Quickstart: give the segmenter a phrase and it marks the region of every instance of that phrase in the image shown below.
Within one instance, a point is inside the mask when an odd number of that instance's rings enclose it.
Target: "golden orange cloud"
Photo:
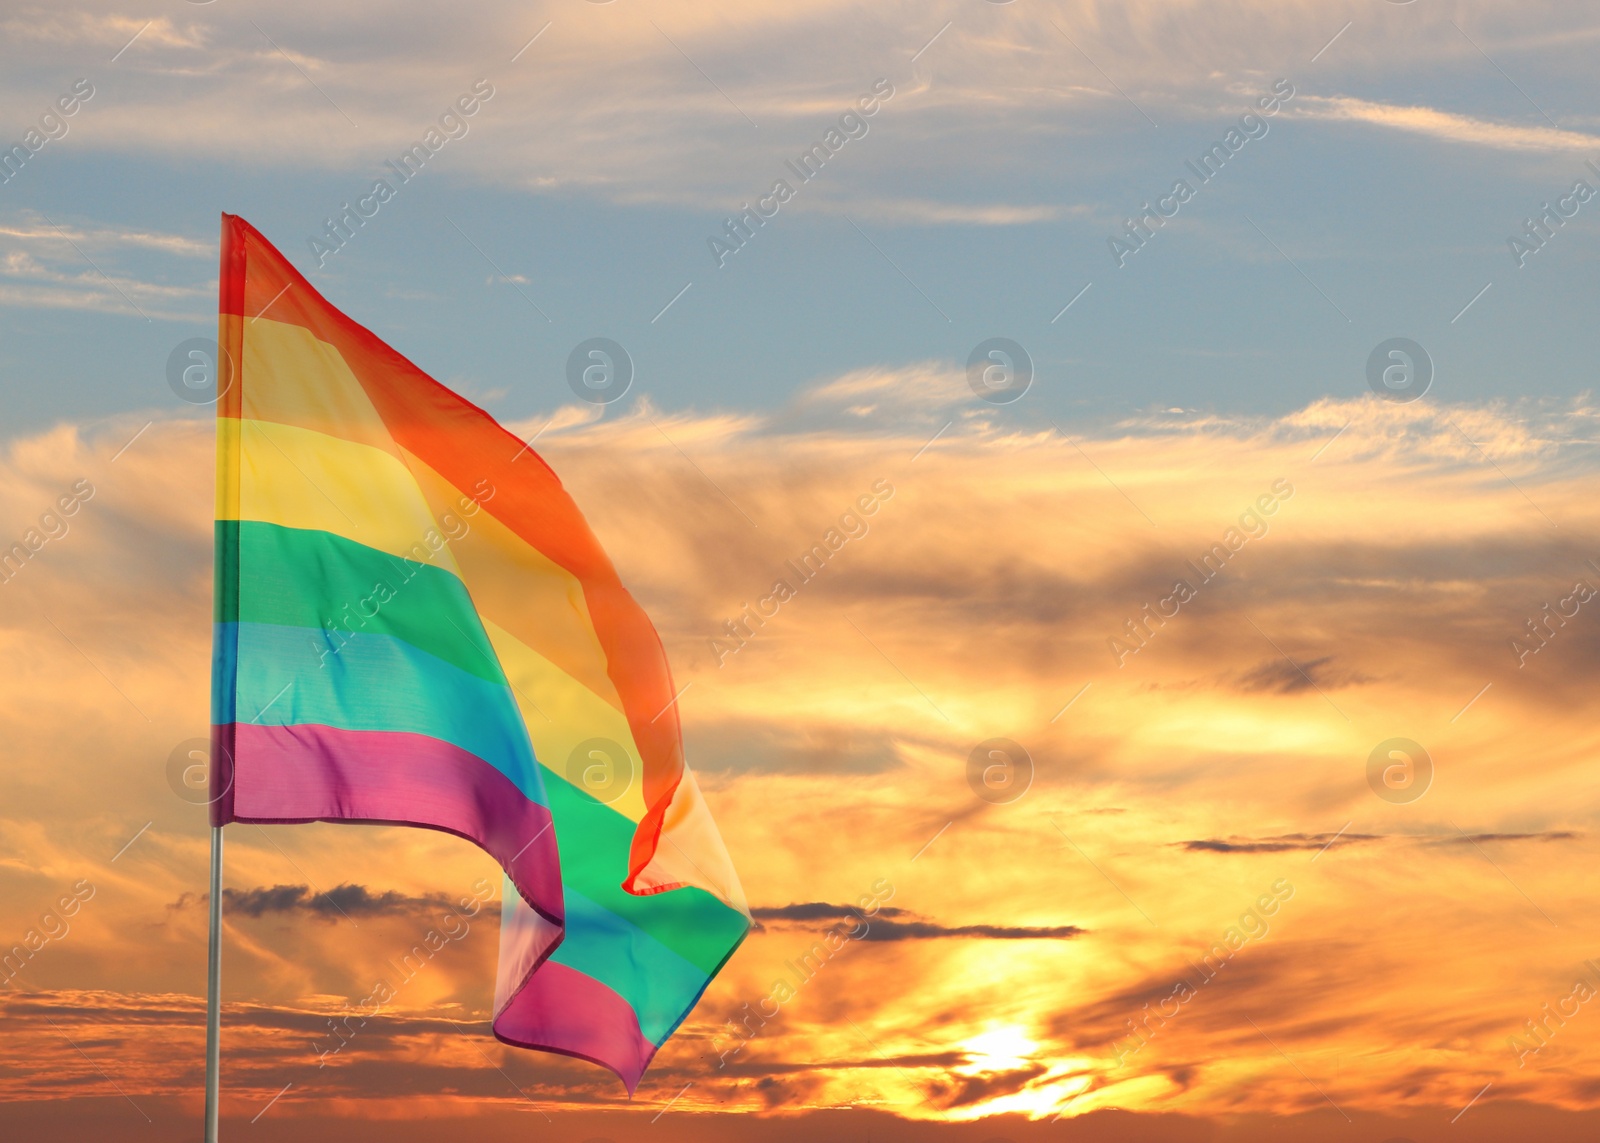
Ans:
[[[770,416],[666,415],[642,400],[612,420],[564,414],[539,440],[661,631],[679,679],[688,748],[763,927],[727,967],[648,1077],[640,1099],[685,1113],[872,1108],[902,1120],[1094,1118],[1114,1108],[1197,1118],[1301,1115],[1326,1124],[1428,1108],[1487,1122],[1517,1100],[1556,1114],[1595,1106],[1600,948],[1588,928],[1594,729],[1585,701],[1600,642],[1600,582],[1588,405],[1488,407],[1325,400],[1282,419],[1226,420],[1176,412],[1103,427],[1029,424],[962,397],[962,381],[930,366],[839,378]],[[209,425],[139,418],[15,439],[0,460],[0,540],[56,531],[0,585],[12,782],[0,822],[0,942],[62,926],[8,979],[9,1052],[56,1060],[73,1091],[185,1101],[194,1087],[203,950],[204,813],[168,784],[169,755],[205,729],[209,634]],[[354,1116],[441,1099],[543,1109],[622,1108],[621,1090],[591,1066],[514,1052],[485,1039],[495,909],[465,918],[459,904],[493,868],[465,842],[420,830],[313,826],[229,829],[227,996],[231,1115],[290,1089]],[[349,1016],[433,925],[463,929],[371,1018]],[[49,1087],[32,1069],[0,1071],[5,1099],[41,1099]],[[40,520],[81,480],[94,490],[59,527]],[[70,918],[45,919],[80,880],[95,891]]]

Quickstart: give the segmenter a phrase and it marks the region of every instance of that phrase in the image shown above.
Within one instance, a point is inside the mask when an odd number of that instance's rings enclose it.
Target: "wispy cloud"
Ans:
[[[1600,136],[1558,128],[1536,121],[1518,123],[1488,120],[1434,107],[1380,103],[1349,96],[1326,97],[1308,94],[1296,99],[1294,115],[1317,120],[1355,122],[1426,136],[1443,141],[1507,151],[1569,153],[1588,155],[1600,154]]]
[[[1032,225],[1090,213],[1090,208],[1044,204],[1018,204],[947,201],[907,198],[868,198],[837,204],[824,201],[817,206],[821,210],[844,211],[880,222],[919,225],[973,225],[994,227]]]
[[[759,922],[781,922],[852,921],[850,933],[864,926],[866,931],[855,939],[870,941],[893,941],[962,938],[998,940],[1059,940],[1082,936],[1086,930],[1074,925],[1042,926],[1023,926],[988,924],[948,925],[909,917],[907,910],[888,906],[880,908],[870,916],[844,905],[811,902],[780,906],[751,908],[752,916]]]
[[[174,285],[144,276],[159,269],[159,256],[174,256],[185,260],[213,255],[213,248],[183,236],[112,225],[63,222],[25,211],[13,220],[0,225],[0,280],[0,305],[77,310],[134,315],[142,318],[187,321],[203,319],[203,307],[197,303],[215,292],[214,282]],[[129,259],[137,263],[140,272],[128,272]],[[193,304],[193,309],[178,309],[185,301]]]
[[[259,918],[268,914],[307,915],[333,922],[343,917],[408,916],[454,908],[454,901],[442,894],[410,895],[388,890],[375,892],[363,885],[344,883],[323,892],[306,885],[283,884],[245,889],[224,888],[225,909],[228,914]],[[185,894],[172,904],[173,909],[200,908],[208,901],[208,895]]]
[[[1582,834],[1565,830],[1550,830],[1534,832],[1462,834],[1441,826],[1441,831],[1433,835],[1380,835],[1349,832],[1322,834],[1291,834],[1262,838],[1197,839],[1179,843],[1183,849],[1192,852],[1266,854],[1302,851],[1320,852],[1348,846],[1387,843],[1444,846],[1470,846],[1485,842],[1568,841],[1580,839]]]
[[[102,14],[83,11],[63,12],[33,7],[14,12],[0,23],[6,39],[13,42],[74,46],[123,47],[137,34],[139,42],[147,45],[186,49],[202,48],[206,41],[206,25],[201,22],[176,22],[170,17],[137,18],[118,14]]]
[[[180,235],[102,225],[86,227],[67,224],[56,227],[24,211],[20,222],[0,223],[0,237],[57,246],[72,242],[86,246],[123,245],[143,248],[189,257],[216,257],[216,244],[202,242]]]

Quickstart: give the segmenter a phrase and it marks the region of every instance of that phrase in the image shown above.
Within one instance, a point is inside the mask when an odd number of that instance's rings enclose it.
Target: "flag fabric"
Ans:
[[[655,628],[627,591],[558,477],[528,445],[329,304],[252,226],[224,214],[219,315],[213,696],[212,823],[338,821],[414,825],[454,833],[482,847],[506,872],[492,1031],[502,1042],[584,1058],[611,1068],[633,1092],[650,1061],[751,927],[739,880],[684,758],[672,675]]]

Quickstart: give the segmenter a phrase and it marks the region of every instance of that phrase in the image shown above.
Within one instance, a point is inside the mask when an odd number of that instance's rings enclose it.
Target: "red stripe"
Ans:
[[[221,230],[221,262],[219,276],[218,361],[214,363],[219,391],[217,403],[217,516],[237,515],[240,458],[235,450],[230,454],[221,431],[220,417],[238,418],[241,412],[239,366],[242,359],[242,322],[234,314],[242,304],[245,246],[235,238],[237,230],[230,215],[223,215]],[[219,536],[214,549],[214,601],[217,614],[237,613],[239,590],[238,554],[236,545],[226,551]],[[232,819],[231,785],[220,778],[221,762],[210,770],[212,797],[209,808],[211,825],[218,828]],[[233,694],[236,687],[236,657],[214,642],[212,691]],[[233,723],[213,727],[211,758],[223,760],[233,757]],[[224,637],[220,625],[215,630],[214,640]]]
[[[240,226],[249,226],[240,219],[224,214],[222,218],[221,255],[219,274],[219,348],[223,359],[215,363],[219,382],[225,375],[230,382],[219,396],[217,403],[217,416],[237,418],[241,415],[240,382],[239,372],[242,366],[243,315],[246,305],[246,266],[248,246]]]
[[[567,965],[546,961],[492,1022],[496,1038],[515,1046],[551,1051],[596,1062],[618,1074],[632,1096],[657,1047],[642,1035],[633,1008],[613,990]]]
[[[512,531],[580,581],[599,642],[643,762],[643,796],[648,809],[633,837],[626,888],[635,892],[634,879],[655,854],[666,810],[683,774],[681,734],[669,664],[656,630],[623,585],[572,499],[548,465],[485,412],[438,383],[365,328],[331,306],[267,240],[240,218],[225,215],[223,307],[246,322],[260,316],[301,326],[337,349],[362,385],[396,442],[417,456],[457,488],[469,491],[486,478],[496,490],[484,507]],[[236,402],[230,410],[219,402],[219,415],[238,416]]]
[[[401,732],[353,731],[317,725],[271,726],[233,723],[232,774],[216,773],[215,778],[232,796],[232,820],[257,823],[361,822],[428,827],[461,836],[488,852],[505,870],[528,905],[557,927],[564,925],[564,906],[555,833],[548,808],[531,801],[492,765],[451,744],[427,736]]]

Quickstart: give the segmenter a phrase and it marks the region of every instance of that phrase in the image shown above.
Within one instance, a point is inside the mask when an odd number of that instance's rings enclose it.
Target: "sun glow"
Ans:
[[[999,1114],[1023,1114],[1034,1120],[1059,1114],[1073,1105],[1074,1100],[1091,1087],[1096,1061],[1080,1058],[1051,1062],[1047,1068],[1038,1056],[1041,1045],[1017,1025],[994,1026],[962,1043],[968,1061],[951,1069],[955,1074],[996,1081],[996,1095],[946,1113],[952,1119],[973,1120]]]
[[[978,1075],[1017,1070],[1028,1066],[1039,1046],[1038,1042],[1030,1038],[1021,1027],[1012,1025],[992,1028],[965,1041],[961,1046],[968,1056],[968,1062],[951,1069],[959,1074]]]

